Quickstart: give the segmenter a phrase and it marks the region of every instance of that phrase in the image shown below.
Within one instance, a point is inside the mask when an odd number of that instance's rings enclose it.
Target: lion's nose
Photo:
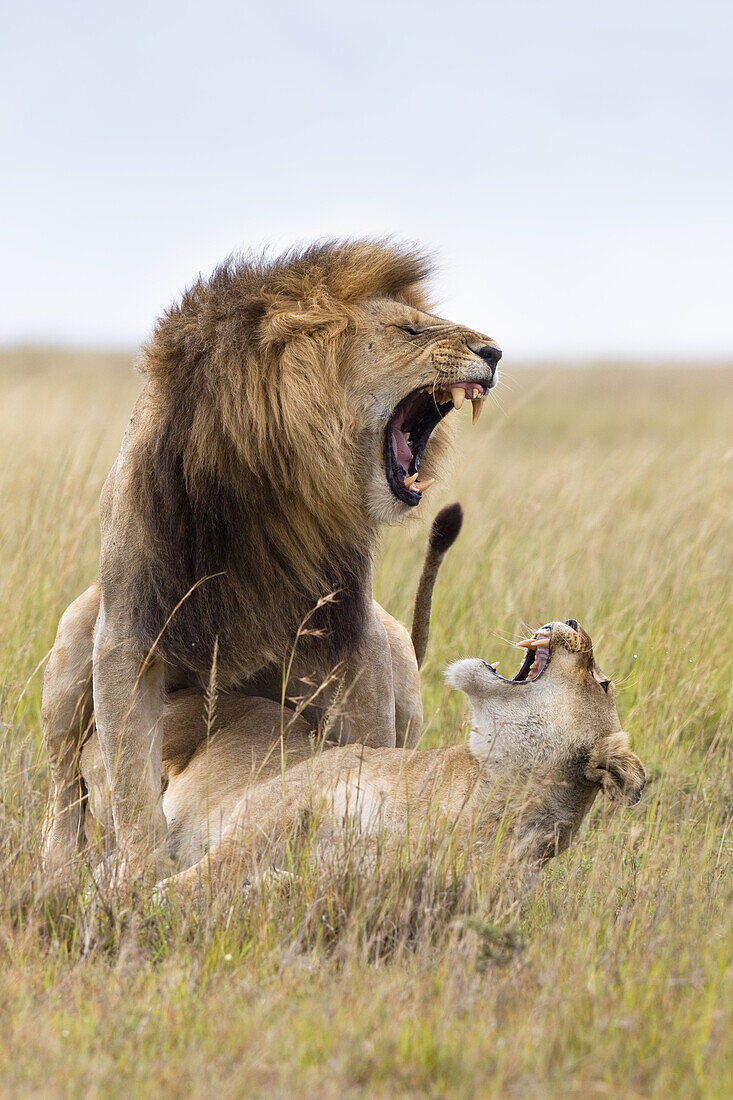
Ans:
[[[492,345],[485,345],[478,349],[477,354],[480,357],[490,364],[495,368],[502,356],[502,352],[500,348]]]

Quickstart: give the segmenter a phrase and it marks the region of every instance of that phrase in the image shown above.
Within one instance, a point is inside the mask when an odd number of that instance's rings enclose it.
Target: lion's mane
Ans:
[[[153,646],[172,665],[202,673],[210,668],[216,638],[221,682],[247,680],[268,664],[281,663],[303,620],[327,593],[338,593],[311,617],[303,644],[320,648],[322,656],[338,658],[358,643],[366,611],[365,584],[374,532],[352,480],[364,461],[338,374],[354,330],[355,305],[372,295],[386,296],[424,308],[428,263],[423,256],[379,241],[319,244],[274,260],[234,259],[217,268],[209,280],[199,279],[159,321],[142,358],[148,382],[135,418],[129,496],[136,520],[139,561],[126,580],[125,603],[134,610],[139,643],[146,652]]]

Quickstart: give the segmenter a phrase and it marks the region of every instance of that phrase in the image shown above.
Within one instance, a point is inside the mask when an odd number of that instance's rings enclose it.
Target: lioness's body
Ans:
[[[317,740],[306,721],[284,713],[272,700],[232,698],[225,700],[212,735],[207,738],[201,696],[182,690],[167,703],[164,718],[164,811],[168,826],[168,855],[177,866],[192,869],[209,849],[215,864],[229,863],[251,874],[265,847],[272,846],[271,859],[277,860],[278,845],[298,827],[303,814],[316,813],[322,836],[331,837],[345,828],[379,837],[382,842],[403,841],[408,821],[418,833],[430,815],[451,823],[459,842],[469,835],[478,842],[494,839],[509,794],[494,771],[481,763],[466,744],[428,750],[375,748],[358,745],[341,746]],[[88,841],[99,846],[102,833],[108,845],[111,822],[108,785],[98,744],[94,739],[82,751],[82,771],[89,796]],[[563,814],[568,836],[575,832],[597,790],[590,783],[569,813]],[[544,794],[543,812],[563,799],[563,785],[546,779],[535,787]],[[183,756],[176,755],[175,742],[186,744]],[[522,801],[528,793],[521,785]]]
[[[160,321],[143,357],[147,380],[101,496],[100,608],[93,630],[93,703],[101,750],[111,782],[115,833],[131,859],[161,844],[166,828],[158,797],[161,783],[161,713],[165,693],[184,686],[204,691],[216,659],[217,683],[226,690],[280,697],[283,669],[298,644],[293,674],[318,681],[336,674],[346,737],[364,743],[396,745],[394,684],[388,635],[372,601],[371,554],[379,526],[402,519],[419,501],[446,447],[445,414],[468,395],[476,413],[493,383],[500,352],[489,338],[426,313],[423,284],[428,268],[423,258],[378,243],[317,246],[270,263],[230,263],[197,284]],[[65,748],[48,738],[52,759],[63,773]],[[51,863],[68,859],[68,848],[48,853]]]
[[[169,827],[169,854],[183,869],[173,881],[177,885],[193,884],[213,869],[250,876],[263,858],[276,862],[281,844],[314,820],[319,840],[328,847],[343,832],[383,844],[402,843],[410,832],[418,836],[428,823],[450,830],[459,845],[469,842],[493,847],[502,826],[511,856],[540,863],[568,846],[599,790],[630,804],[638,800],[644,783],[644,769],[621,728],[611,686],[595,664],[588,636],[565,623],[552,623],[536,644],[547,646],[549,659],[534,679],[504,681],[480,660],[461,661],[449,669],[449,681],[469,694],[475,711],[469,744],[431,750],[374,748],[360,745],[334,746],[315,741],[304,719],[288,718],[274,702],[263,700],[231,701],[219,715],[214,734],[206,738],[200,703],[184,692],[166,711],[165,764],[167,783],[163,804]],[[82,766],[92,808],[103,823],[108,786],[93,742],[85,750]],[[175,734],[188,729],[177,745]]]
[[[426,750],[381,749],[358,745],[340,746],[309,744],[302,731],[286,743],[286,764],[282,769],[279,748],[260,739],[253,725],[244,721],[224,732],[224,736],[191,762],[191,766],[170,781],[162,802],[174,841],[170,854],[180,866],[194,868],[207,849],[215,866],[227,863],[251,875],[266,848],[271,848],[270,859],[277,861],[278,845],[313,818],[317,821],[319,840],[332,843],[338,834],[378,839],[383,843],[403,842],[409,822],[418,833],[431,815],[454,826],[459,842],[470,834],[478,842],[494,836],[502,811],[491,799],[493,780],[465,745]],[[244,740],[249,746],[248,760],[239,773],[238,789],[230,770],[229,750]],[[253,782],[246,777],[258,772],[254,762],[266,760],[261,781]],[[207,784],[210,792],[209,802],[200,792]]]

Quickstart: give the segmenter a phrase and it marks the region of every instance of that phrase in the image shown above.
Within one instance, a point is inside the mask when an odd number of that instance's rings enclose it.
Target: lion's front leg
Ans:
[[[95,634],[93,680],[94,707],[99,743],[110,786],[115,837],[127,873],[151,859],[158,874],[167,867],[163,850],[166,827],[161,801],[163,684],[163,664],[154,658],[143,664],[130,642],[124,623],[111,624],[105,614],[103,602]]]
[[[358,648],[344,663],[344,683],[345,691],[342,705],[348,716],[348,740],[376,747],[396,747],[395,696],[391,648],[385,627],[373,609],[364,636]]]

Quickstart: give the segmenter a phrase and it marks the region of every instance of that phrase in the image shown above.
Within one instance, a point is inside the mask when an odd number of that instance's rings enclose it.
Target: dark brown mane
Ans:
[[[140,407],[140,425],[131,454],[131,487],[142,556],[125,598],[135,613],[140,645],[146,652],[157,640],[157,651],[175,666],[206,674],[218,638],[220,676],[231,683],[249,678],[266,665],[281,663],[302,621],[326,594],[337,592],[336,600],[321,607],[308,626],[324,633],[308,636],[303,644],[320,649],[324,658],[343,654],[358,644],[365,616],[364,593],[373,533],[360,502],[343,490],[357,457],[346,411],[333,401],[334,378],[353,334],[353,306],[374,294],[419,304],[429,264],[419,255],[381,242],[358,242],[320,244],[273,260],[236,260],[219,267],[208,281],[199,280],[159,322],[145,352],[144,367],[149,379]]]

